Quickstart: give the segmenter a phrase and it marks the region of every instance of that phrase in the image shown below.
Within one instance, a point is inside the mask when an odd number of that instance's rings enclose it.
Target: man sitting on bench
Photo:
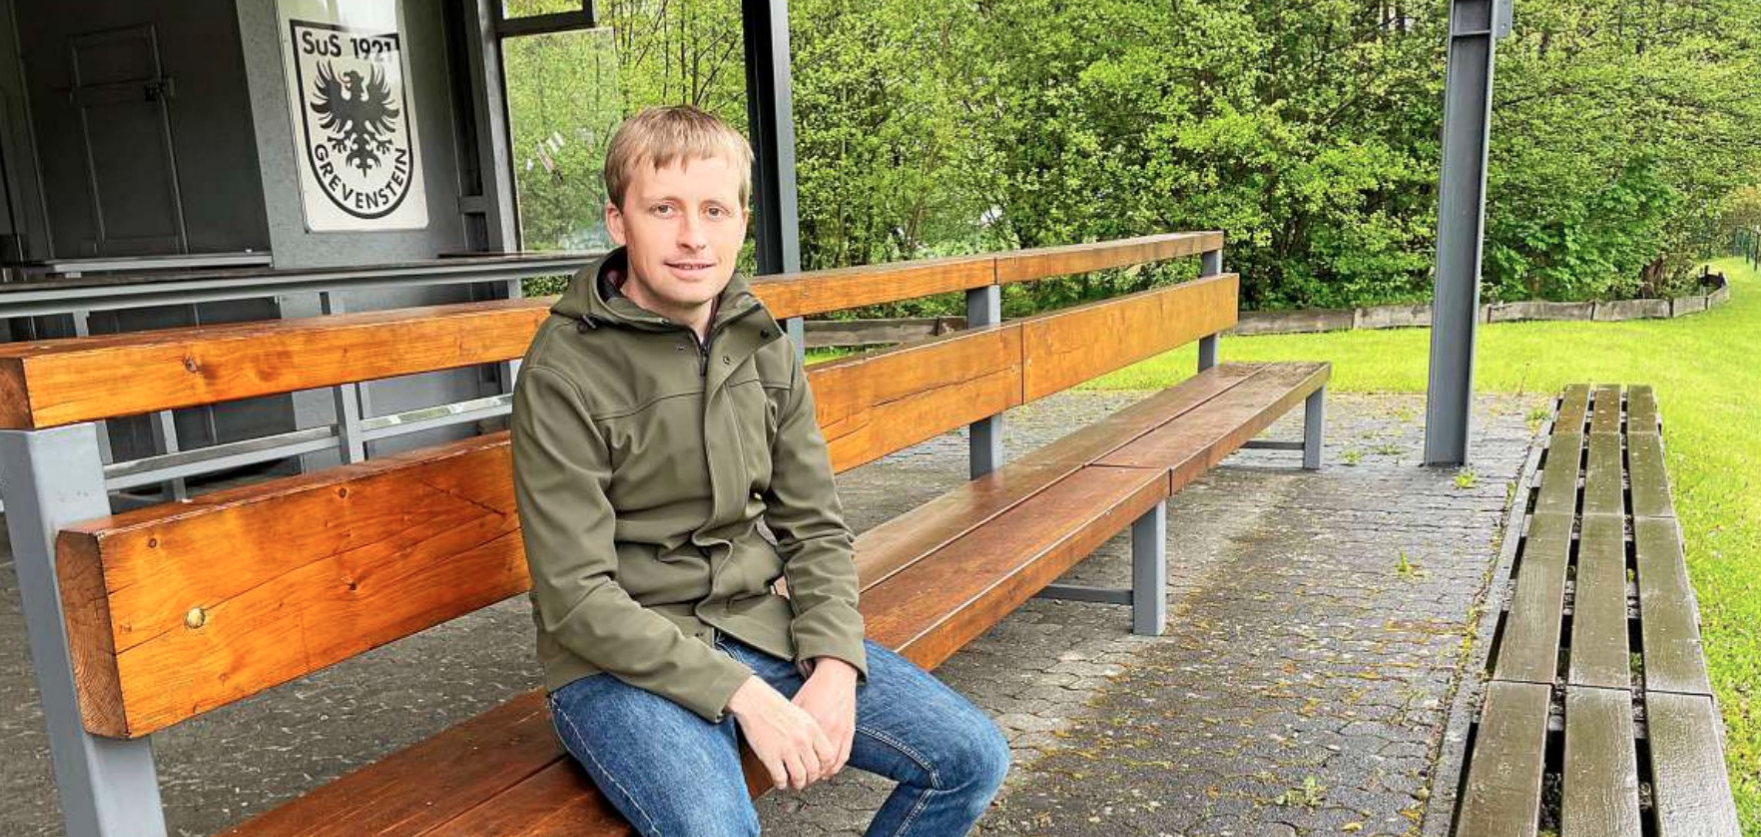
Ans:
[[[752,153],[738,131],[694,107],[646,109],[618,128],[605,160],[606,224],[618,248],[576,275],[533,339],[520,371],[511,424],[514,478],[547,698],[559,739],[610,801],[642,835],[757,835],[760,826],[744,780],[736,735],[743,735],[776,786],[799,790],[850,765],[899,782],[867,829],[867,835],[965,835],[999,789],[1010,765],[1008,744],[987,715],[919,667],[864,636],[853,551],[802,361],[786,335],[734,268],[747,229]],[[775,535],[774,546],[756,527],[761,518]],[[772,587],[781,576],[787,597]]]

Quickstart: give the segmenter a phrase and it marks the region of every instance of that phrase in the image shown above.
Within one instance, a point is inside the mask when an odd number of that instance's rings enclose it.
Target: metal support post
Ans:
[[[1324,404],[1326,387],[1324,386],[1307,397],[1305,402],[1303,454],[1303,469],[1308,470],[1319,470],[1321,466],[1324,417]]]
[[[160,454],[178,453],[181,449],[175,425],[175,418],[173,410],[162,410],[148,415],[154,438],[155,453]],[[185,480],[179,478],[166,481],[160,486],[166,499],[183,502],[188,496]]]
[[[800,271],[800,259],[794,141],[787,0],[741,0],[743,22],[749,126],[755,153],[756,257],[759,274],[792,273]]]
[[[1214,368],[1218,362],[1218,350],[1219,334],[1212,334],[1200,338],[1198,345],[1198,356],[1197,369],[1201,372]]]
[[[498,394],[513,393],[516,384],[522,359],[516,358],[496,364],[496,373],[499,385]],[[511,300],[522,298],[523,292],[521,280],[516,279],[500,283],[503,287],[503,298]]]
[[[804,317],[797,316],[784,319],[784,324],[786,335],[792,341],[797,357],[805,364],[805,351],[806,353],[804,326]]]
[[[35,675],[50,742],[55,781],[69,837],[163,837],[167,834],[149,740],[110,739],[89,734],[83,726],[54,564],[56,533],[65,525],[110,514],[96,425],[90,423],[37,431],[0,430],[0,488],[4,488],[6,516]]]
[[[104,463],[110,463],[115,461],[107,422],[99,421],[98,426],[98,436],[101,458]],[[89,318],[90,314],[89,310],[79,309],[71,312],[70,317],[73,323],[75,336],[83,338],[90,336]]]
[[[1212,334],[1200,338],[1198,345],[1198,371],[1203,372],[1216,366],[1218,362],[1218,344],[1220,335]],[[1220,249],[1206,251],[1201,254],[1200,278],[1222,274],[1222,250]]]
[[[338,450],[345,464],[360,462],[367,458],[362,423],[364,408],[364,395],[359,384],[347,383],[332,387],[334,397]],[[322,313],[327,316],[344,313],[345,305],[334,292],[326,291],[320,293]]]
[[[1459,466],[1467,463],[1471,420],[1473,368],[1483,251],[1484,209],[1496,39],[1509,32],[1510,0],[1451,0],[1443,127],[1443,158],[1439,188],[1439,226],[1434,289],[1424,464]]]
[[[1133,570],[1132,593],[1133,631],[1137,635],[1160,636],[1165,626],[1167,614],[1167,594],[1166,501],[1158,501],[1153,508],[1135,521],[1131,528]]]
[[[969,469],[971,478],[976,479],[1002,467],[1004,460],[1002,441],[1002,414],[996,414],[969,424]],[[968,329],[998,324],[1001,320],[1000,286],[989,285],[967,290],[967,325]]]

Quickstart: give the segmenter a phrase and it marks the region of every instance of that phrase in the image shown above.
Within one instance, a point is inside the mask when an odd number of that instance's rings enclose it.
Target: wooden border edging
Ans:
[[[1526,301],[1481,305],[1479,321],[1485,323],[1524,321],[1585,321],[1614,322],[1647,319],[1669,319],[1707,311],[1727,303],[1731,297],[1728,279],[1721,279],[1718,287],[1708,293],[1664,299],[1615,300],[1596,302],[1568,302]],[[1430,327],[1431,307],[1427,304],[1409,304],[1339,309],[1305,309],[1289,311],[1244,311],[1231,334],[1242,336],[1289,333],[1309,333],[1339,330]]]
[[[1583,321],[1614,322],[1647,319],[1671,319],[1708,311],[1730,301],[1729,281],[1724,279],[1718,288],[1706,294],[1662,299],[1619,300],[1602,302],[1566,302],[1528,301],[1481,305],[1480,323],[1527,321]],[[1430,326],[1431,306],[1420,304],[1379,306],[1342,309],[1303,309],[1279,311],[1241,311],[1237,325],[1226,333],[1236,336],[1326,332],[1360,329],[1421,328]],[[903,342],[942,334],[965,327],[963,316],[851,320],[810,320],[806,322],[807,347],[814,348],[867,346]]]

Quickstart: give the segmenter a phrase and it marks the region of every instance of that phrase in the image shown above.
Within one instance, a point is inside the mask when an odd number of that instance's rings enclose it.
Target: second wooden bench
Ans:
[[[1483,704],[1471,734],[1451,832],[1458,837],[1495,837],[1552,833],[1565,837],[1623,837],[1695,835],[1737,837],[1738,825],[1721,744],[1724,734],[1703,659],[1696,607],[1665,467],[1661,419],[1651,386],[1577,385],[1565,389],[1519,523],[1508,601],[1489,652]]]

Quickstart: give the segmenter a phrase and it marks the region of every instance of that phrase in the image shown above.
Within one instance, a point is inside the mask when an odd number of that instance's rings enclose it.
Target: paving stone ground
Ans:
[[[1162,638],[1133,637],[1126,608],[1040,600],[1030,602],[938,669],[938,675],[992,714],[1011,739],[1017,762],[1003,793],[976,833],[991,835],[1255,835],[1416,833],[1461,652],[1495,555],[1504,504],[1535,434],[1526,416],[1542,399],[1505,396],[1478,399],[1473,475],[1420,467],[1423,397],[1330,395],[1325,469],[1298,471],[1294,452],[1243,451],[1169,501],[1170,626]],[[170,833],[207,836],[371,760],[416,742],[539,684],[524,597],[517,597],[153,736]],[[0,539],[0,832],[25,837],[63,834],[10,559]],[[967,468],[964,434],[950,434],[840,476],[839,486],[851,527],[861,531],[960,484]],[[773,793],[758,803],[766,833],[783,837],[857,836],[888,790],[885,781],[850,771],[801,793]],[[1016,456],[1139,398],[1143,394],[1070,392],[1015,409],[1005,418],[1005,448]],[[1130,577],[1128,536],[1121,534],[1065,577],[1067,583],[1126,586]],[[1296,417],[1273,427],[1272,438],[1300,438]]]

